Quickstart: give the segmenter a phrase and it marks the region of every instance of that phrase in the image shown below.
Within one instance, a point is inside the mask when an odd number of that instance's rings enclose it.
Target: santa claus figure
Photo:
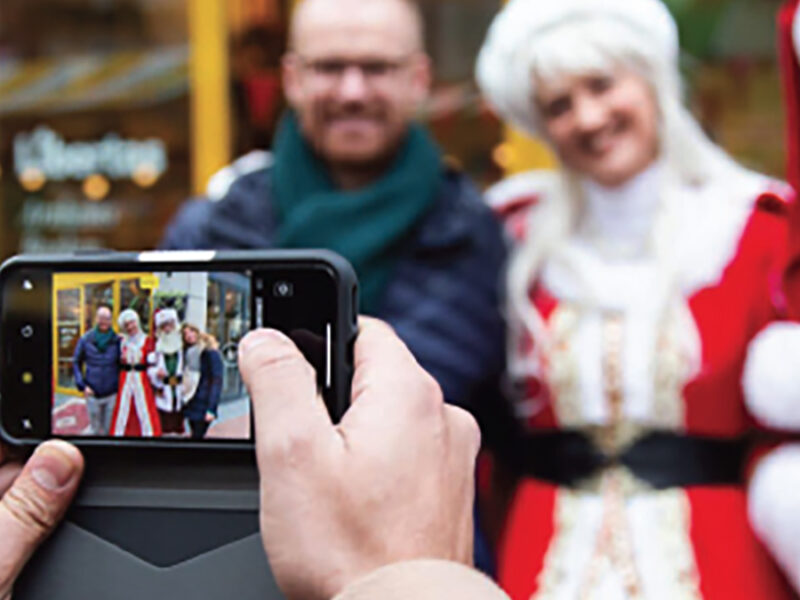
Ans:
[[[788,320],[800,307],[800,297],[785,280],[792,191],[787,186],[740,166],[709,140],[681,102],[678,28],[661,0],[509,0],[495,19],[479,56],[476,75],[488,101],[504,119],[546,140],[561,160],[560,172],[530,172],[506,180],[488,193],[518,243],[507,277],[510,377],[520,385],[516,411],[523,433],[511,438],[503,456],[522,475],[512,497],[499,552],[498,578],[513,599],[631,599],[782,600],[794,597],[778,567],[752,530],[759,514],[749,515],[747,480],[755,419],[763,426],[791,428],[800,422],[799,326]],[[794,568],[798,566],[798,533],[794,533]]]
[[[174,309],[168,308],[159,310],[155,316],[156,333],[155,358],[155,363],[149,371],[156,398],[156,403],[161,423],[162,433],[167,434],[184,434],[185,430],[183,409],[184,405],[184,398],[182,381],[183,377],[183,345],[178,314]]]
[[[116,404],[112,418],[111,435],[119,437],[156,437],[161,435],[161,426],[156,408],[153,392],[147,370],[152,366],[154,359],[152,340],[143,333],[138,313],[130,309],[121,312],[118,319],[121,334],[120,371],[119,389]]]

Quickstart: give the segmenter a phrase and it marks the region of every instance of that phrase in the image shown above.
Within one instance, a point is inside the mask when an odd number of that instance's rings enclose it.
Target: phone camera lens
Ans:
[[[20,332],[23,338],[28,339],[32,337],[34,333],[34,328],[30,325],[26,325],[21,328]]]
[[[294,292],[292,283],[285,281],[279,281],[274,284],[273,289],[273,296],[281,298],[287,298],[292,297]]]
[[[30,291],[34,289],[34,285],[30,279],[26,279],[22,282],[22,286],[25,291]]]

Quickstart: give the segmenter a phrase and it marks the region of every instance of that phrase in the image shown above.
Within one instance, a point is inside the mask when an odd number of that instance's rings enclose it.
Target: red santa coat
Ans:
[[[157,437],[161,435],[161,426],[157,411],[153,392],[147,371],[154,361],[154,344],[151,338],[142,334],[134,338],[122,338],[120,358],[122,366],[117,400],[112,418],[111,435],[119,437]]]
[[[549,342],[533,363],[520,413],[536,429],[579,429],[592,436],[611,427],[632,437],[649,430],[735,439],[754,425],[742,383],[746,360],[755,364],[748,376],[752,383],[764,380],[750,343],[787,313],[788,305],[800,306],[800,298],[787,298],[782,280],[786,259],[788,188],[751,174],[742,179],[746,201],[722,198],[712,188],[699,195],[692,189],[681,206],[670,209],[674,224],[669,240],[678,259],[671,265],[632,261],[607,260],[584,240],[569,244],[562,257],[546,261],[530,297],[545,321]],[[706,486],[652,490],[618,467],[577,488],[568,489],[530,478],[523,480],[514,494],[499,551],[498,580],[514,600],[591,598],[712,599],[792,598],[782,575],[754,536],[748,521],[746,491],[742,486]],[[527,174],[503,183],[489,193],[490,201],[505,218],[513,237],[520,239],[528,235],[548,192],[541,176]],[[680,291],[677,302],[659,305],[659,287],[668,278]],[[521,336],[515,358],[523,363],[534,351],[529,337]],[[759,413],[761,397],[749,403]],[[670,269],[677,274],[671,279],[663,275]],[[694,357],[687,348],[700,349]]]

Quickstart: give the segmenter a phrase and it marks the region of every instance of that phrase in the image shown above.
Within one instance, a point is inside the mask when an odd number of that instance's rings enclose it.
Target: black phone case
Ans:
[[[14,598],[25,600],[123,600],[191,598],[195,600],[226,598],[270,600],[282,598],[272,576],[260,540],[258,517],[259,480],[253,451],[237,447],[107,441],[82,444],[87,466],[85,478],[73,506],[55,533],[34,555],[15,585]],[[357,279],[348,261],[326,250],[289,251],[269,250],[254,252],[218,252],[198,262],[196,253],[182,253],[181,264],[201,268],[213,261],[216,267],[247,261],[272,261],[290,264],[297,261],[322,261],[336,273],[339,296],[334,358],[337,372],[335,419],[340,418],[348,406],[353,368],[353,347],[357,331]],[[123,264],[142,259],[143,254],[113,253],[75,256],[23,257],[9,260],[0,271],[0,284],[11,267],[42,264],[53,267],[82,265],[87,271],[94,265]],[[162,255],[166,261],[172,253],[146,253],[148,262]]]

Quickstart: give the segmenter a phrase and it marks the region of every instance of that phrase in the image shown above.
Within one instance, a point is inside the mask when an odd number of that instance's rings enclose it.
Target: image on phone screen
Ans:
[[[4,279],[2,294],[2,425],[5,432],[20,440],[59,437],[70,439],[228,442],[252,440],[251,402],[238,368],[239,343],[252,328],[269,327],[282,331],[295,342],[316,371],[320,394],[329,406],[335,406],[338,371],[333,367],[338,303],[338,280],[329,269],[312,266],[263,265],[227,265],[205,270],[183,265],[130,264],[102,267],[94,266],[64,270],[41,267],[17,268]]]
[[[174,437],[242,439],[250,438],[250,403],[238,370],[237,355],[238,343],[250,329],[251,279],[245,274],[233,272],[151,272],[143,273],[58,273],[53,275],[52,300],[53,337],[57,360],[53,363],[53,392],[51,434],[60,436],[125,437]]]

